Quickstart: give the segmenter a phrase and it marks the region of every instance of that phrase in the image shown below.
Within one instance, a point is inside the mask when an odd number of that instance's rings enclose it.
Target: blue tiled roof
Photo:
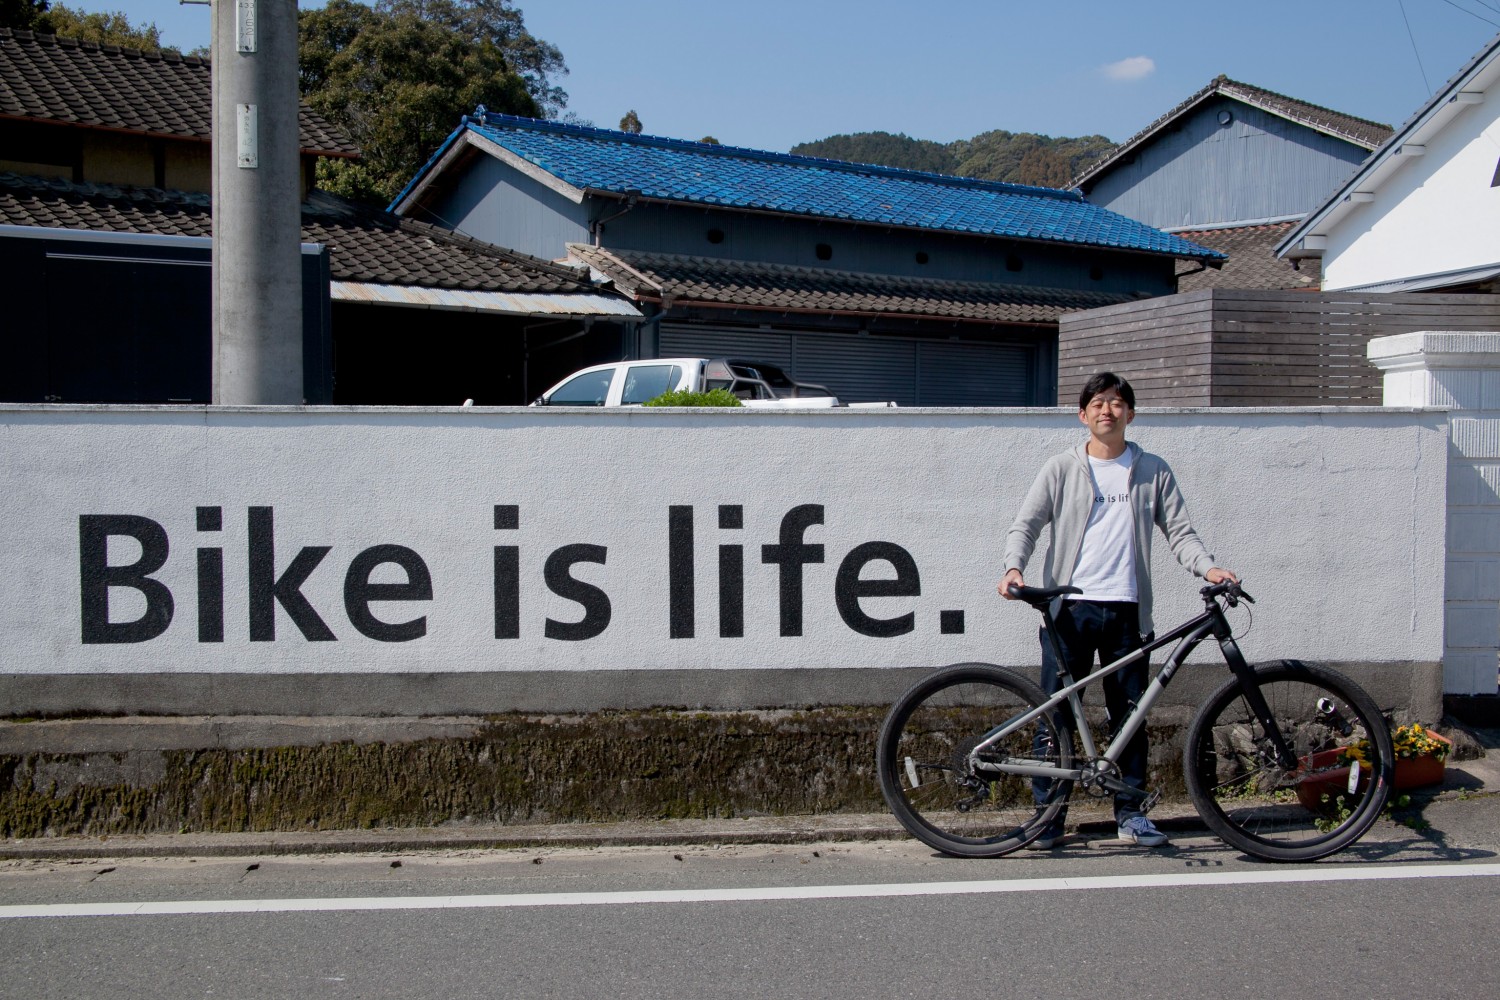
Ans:
[[[465,130],[475,132],[576,188],[622,195],[633,191],[650,199],[989,236],[1108,247],[1213,261],[1224,255],[1084,201],[1078,193],[649,136],[511,116],[482,113],[467,117],[391,207],[397,206]]]

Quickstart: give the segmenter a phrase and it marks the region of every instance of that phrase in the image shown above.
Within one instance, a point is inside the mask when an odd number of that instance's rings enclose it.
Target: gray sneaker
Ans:
[[[1062,821],[1056,818],[1042,830],[1039,836],[1024,846],[1028,849],[1033,850],[1051,850],[1065,839],[1065,829]]]
[[[1118,838],[1123,841],[1134,843],[1146,847],[1156,847],[1167,843],[1168,839],[1145,815],[1137,815],[1121,821],[1118,826]]]

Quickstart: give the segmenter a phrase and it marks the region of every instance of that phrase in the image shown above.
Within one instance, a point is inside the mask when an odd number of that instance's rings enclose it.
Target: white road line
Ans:
[[[279,899],[148,901],[116,903],[77,903],[0,906],[0,919],[340,911],[367,911],[724,902],[775,901],[1142,888],[1500,876],[1500,864],[1379,866],[1375,867],[1326,867],[1256,871],[886,884],[599,892],[495,894],[491,895],[358,897]]]

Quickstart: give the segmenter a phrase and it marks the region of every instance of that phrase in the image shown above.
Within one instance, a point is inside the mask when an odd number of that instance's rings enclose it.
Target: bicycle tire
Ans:
[[[1202,819],[1225,843],[1255,857],[1278,862],[1312,861],[1338,852],[1362,837],[1378,818],[1389,796],[1395,766],[1389,726],[1371,697],[1345,676],[1325,667],[1286,661],[1254,668],[1255,679],[1284,737],[1300,761],[1294,770],[1280,767],[1269,739],[1249,707],[1237,677],[1230,680],[1212,694],[1192,720],[1186,740],[1183,772],[1189,794]],[[1359,767],[1339,758],[1344,747],[1362,747]]]
[[[946,667],[916,683],[894,703],[882,725],[877,744],[877,773],[884,798],[901,825],[918,840],[945,854],[970,858],[995,857],[1010,853],[1036,838],[1064,807],[1073,783],[1066,779],[1039,779],[1042,805],[1038,806],[1031,777],[993,772],[977,775],[969,762],[969,751],[991,728],[1048,700],[1039,687],[1018,673],[991,664],[965,663]],[[1042,761],[1066,768],[1071,765],[1071,733],[1059,729],[1057,712],[1046,712],[983,754],[980,761],[1019,760]]]

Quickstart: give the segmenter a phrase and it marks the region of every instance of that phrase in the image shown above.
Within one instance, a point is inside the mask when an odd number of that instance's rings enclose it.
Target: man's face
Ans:
[[[1119,441],[1124,439],[1125,429],[1134,419],[1134,411],[1118,393],[1115,389],[1111,388],[1094,395],[1084,409],[1079,411],[1080,421],[1088,427],[1092,436],[1101,441]]]

